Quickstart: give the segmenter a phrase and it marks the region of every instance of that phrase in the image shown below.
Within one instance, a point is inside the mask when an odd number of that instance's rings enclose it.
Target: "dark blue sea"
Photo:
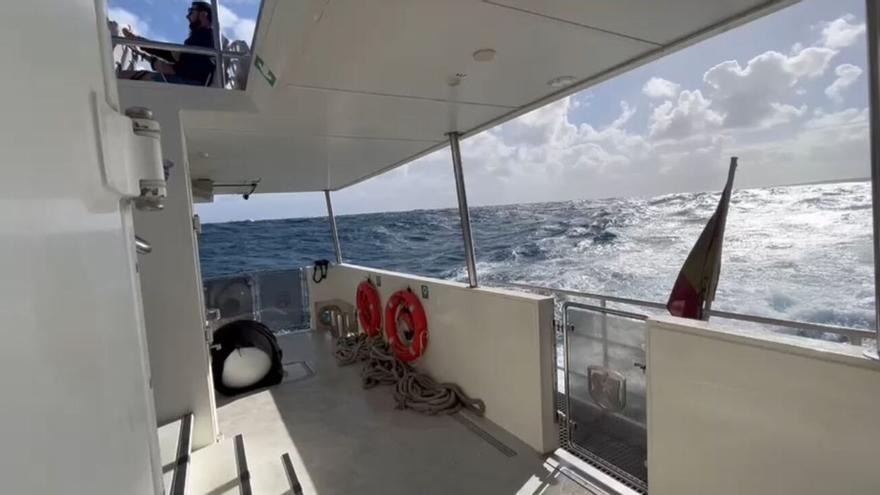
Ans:
[[[718,309],[819,323],[872,328],[874,304],[869,184],[862,182],[738,190],[733,194],[727,226],[721,278],[714,307]],[[514,281],[664,302],[686,255],[718,202],[718,193],[683,193],[650,198],[620,198],[471,208],[480,284],[491,285]],[[465,280],[464,257],[457,210],[446,209],[339,216],[337,220],[344,260],[349,263],[444,279]],[[200,240],[200,255],[204,279],[268,269],[307,266],[317,259],[333,259],[332,243],[326,218],[291,219],[205,224]]]

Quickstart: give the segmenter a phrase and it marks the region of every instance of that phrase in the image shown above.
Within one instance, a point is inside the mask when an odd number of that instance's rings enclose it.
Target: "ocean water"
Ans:
[[[873,329],[874,305],[870,187],[866,181],[739,190],[732,196],[726,231],[721,277],[714,305],[716,309],[803,321]],[[683,262],[718,201],[719,193],[682,193],[649,198],[620,198],[471,208],[479,281],[484,285],[520,282],[664,302]],[[344,260],[349,263],[445,279],[465,280],[464,258],[457,209],[447,209],[341,216],[337,218]],[[333,259],[328,223],[325,218],[292,219],[205,224],[199,243],[203,276],[207,278],[268,269],[310,265],[316,259]]]

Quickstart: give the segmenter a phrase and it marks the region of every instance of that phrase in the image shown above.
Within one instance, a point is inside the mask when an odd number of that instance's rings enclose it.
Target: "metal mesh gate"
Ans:
[[[644,316],[603,307],[569,302],[564,304],[562,384],[561,388],[564,411],[564,432],[568,449],[635,489],[644,492],[647,488],[646,380],[645,367],[645,329]]]
[[[308,293],[304,270],[298,268],[266,271],[229,277],[212,278],[204,281],[205,309],[220,309],[220,319],[214,326],[218,327],[228,322],[240,319],[254,319],[267,325],[273,332],[281,333],[309,327]]]

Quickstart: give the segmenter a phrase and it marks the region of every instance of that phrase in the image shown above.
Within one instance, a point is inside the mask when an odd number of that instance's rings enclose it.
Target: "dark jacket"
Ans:
[[[216,68],[211,56],[186,53],[180,53],[176,62],[171,51],[156,49],[143,49],[148,53],[172,63],[176,74],[180,77],[189,80],[205,85]],[[191,30],[188,38],[184,41],[184,45],[214,48],[213,28],[196,28]]]

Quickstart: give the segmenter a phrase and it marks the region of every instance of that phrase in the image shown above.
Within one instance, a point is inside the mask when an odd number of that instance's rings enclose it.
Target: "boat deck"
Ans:
[[[600,494],[604,492],[589,485],[555,456],[541,457],[519,440],[487,421],[464,414],[433,417],[395,408],[390,387],[381,387],[365,391],[361,386],[358,366],[338,367],[331,354],[332,343],[327,336],[309,332],[280,337],[285,362],[297,374],[274,388],[231,399],[218,397],[218,420],[225,439],[243,434],[254,494],[293,493],[282,465],[281,456],[288,453],[305,494],[462,494]]]

